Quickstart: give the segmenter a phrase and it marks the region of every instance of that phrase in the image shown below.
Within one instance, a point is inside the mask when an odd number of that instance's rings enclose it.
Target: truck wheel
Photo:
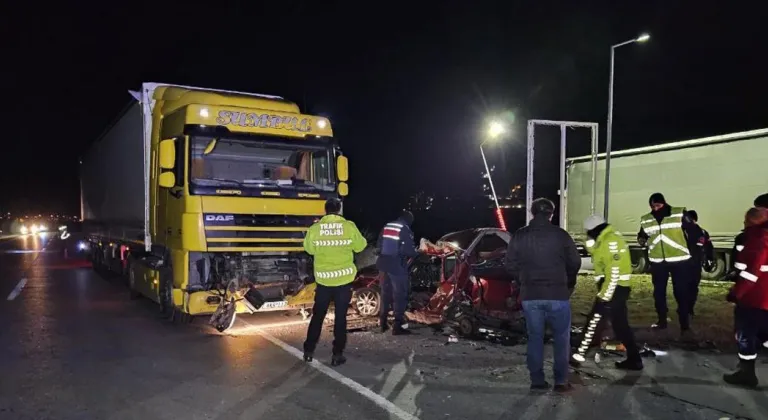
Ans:
[[[365,317],[376,317],[379,315],[381,308],[381,296],[379,291],[373,288],[366,288],[368,287],[357,290],[354,294],[354,308],[359,315]]]
[[[715,254],[715,265],[711,271],[707,271],[702,268],[702,279],[709,280],[717,280],[721,278],[725,273],[727,268],[725,259],[723,254]]]
[[[640,252],[636,253],[633,253],[632,257],[632,274],[643,274],[647,272],[649,267],[649,262],[647,257],[644,252]]]
[[[162,317],[170,320],[174,312],[172,293],[173,286],[172,273],[171,269],[161,269],[160,274],[160,279],[159,300]]]
[[[136,274],[132,267],[129,263],[128,271],[128,275],[129,297],[134,300],[141,297],[140,293],[136,289],[136,280],[135,278]]]

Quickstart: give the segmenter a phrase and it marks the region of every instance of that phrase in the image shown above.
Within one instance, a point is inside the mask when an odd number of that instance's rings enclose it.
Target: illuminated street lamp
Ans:
[[[495,141],[506,132],[506,128],[500,121],[491,121],[489,125],[486,138],[480,145],[481,154],[488,179],[492,195],[496,208],[496,215],[501,228],[506,231],[506,226],[498,200],[492,179],[491,174],[483,148],[484,144],[489,141]]]
[[[611,46],[609,84],[609,91],[608,114],[607,127],[606,150],[605,172],[604,211],[603,217],[608,221],[609,203],[608,199],[610,183],[610,156],[612,144],[613,107],[614,87],[614,71],[615,49],[619,47],[635,43],[642,43],[650,40],[650,35],[646,33],[635,38]]]

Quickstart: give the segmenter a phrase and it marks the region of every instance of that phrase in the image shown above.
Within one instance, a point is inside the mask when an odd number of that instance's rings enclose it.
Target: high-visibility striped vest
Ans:
[[[353,282],[357,271],[354,261],[354,253],[359,253],[366,247],[367,242],[354,223],[338,215],[331,214],[325,216],[318,222],[314,224],[309,228],[304,241],[304,249],[310,254],[314,256],[314,270],[315,280],[318,284],[331,287],[344,285]]]
[[[642,217],[640,222],[643,230],[649,237],[647,244],[648,250],[649,260],[654,263],[665,262],[678,262],[687,260],[691,258],[682,224],[685,209],[681,207],[672,207],[670,215],[662,219],[660,224],[650,212]]]

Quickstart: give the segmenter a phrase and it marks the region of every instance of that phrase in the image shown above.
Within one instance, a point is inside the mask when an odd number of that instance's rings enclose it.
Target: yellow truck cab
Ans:
[[[308,255],[303,252],[302,241],[309,226],[324,214],[325,199],[347,196],[347,162],[334,139],[329,119],[301,114],[297,105],[279,97],[145,82],[139,92],[131,92],[135,100],[81,158],[81,204],[84,229],[90,239],[94,268],[115,271],[126,276],[133,297],[143,295],[157,302],[165,314],[175,320],[188,320],[195,315],[213,315],[211,321],[220,331],[232,326],[236,313],[289,309],[286,299],[299,293],[309,281],[313,269]]]

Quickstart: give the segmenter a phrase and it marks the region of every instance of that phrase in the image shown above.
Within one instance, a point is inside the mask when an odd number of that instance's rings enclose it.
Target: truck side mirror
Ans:
[[[348,159],[344,156],[337,156],[337,174],[338,180],[344,182],[348,181]]]
[[[340,182],[338,186],[338,189],[339,195],[343,197],[348,195],[349,191],[348,190],[348,184],[344,182]]]
[[[175,163],[176,139],[165,139],[160,141],[159,146],[159,162],[160,168],[165,169],[174,169]]]
[[[166,188],[170,188],[174,186],[175,184],[175,174],[172,172],[164,172],[159,175],[158,179],[158,183],[160,187]]]

